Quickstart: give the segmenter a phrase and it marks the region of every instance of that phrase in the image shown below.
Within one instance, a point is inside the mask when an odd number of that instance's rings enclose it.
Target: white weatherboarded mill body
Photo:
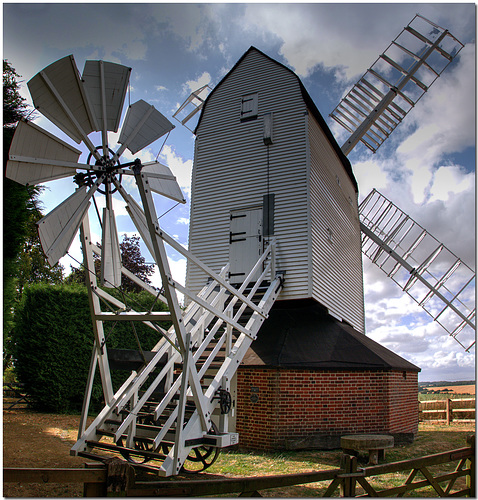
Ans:
[[[348,323],[360,332],[364,333],[363,280],[360,230],[357,199],[357,186],[349,162],[340,150],[322,117],[299,79],[291,70],[251,47],[209,95],[204,105],[196,130],[195,156],[192,183],[191,217],[189,243],[191,252],[219,272],[225,261],[231,263],[230,278],[232,283],[239,283],[251,268],[272,235],[277,239],[276,270],[285,272],[285,285],[278,300],[314,299],[326,308],[330,314]],[[207,276],[191,265],[187,273],[187,286],[197,292],[205,285]]]

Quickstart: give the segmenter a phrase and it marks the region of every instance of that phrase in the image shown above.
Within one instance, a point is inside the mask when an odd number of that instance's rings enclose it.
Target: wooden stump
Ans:
[[[385,449],[394,447],[394,440],[393,436],[385,435],[359,434],[361,435],[349,435],[341,437],[341,446],[344,452],[347,453],[358,456],[360,451],[364,451],[368,452],[368,465],[377,465],[380,459],[384,460],[385,454]]]

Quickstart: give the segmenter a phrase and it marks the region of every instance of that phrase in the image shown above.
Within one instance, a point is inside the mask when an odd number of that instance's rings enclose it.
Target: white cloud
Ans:
[[[197,90],[205,85],[209,85],[211,82],[211,75],[205,71],[195,80],[189,80],[182,86],[187,94]],[[203,94],[199,96],[203,98]]]
[[[172,146],[165,145],[161,153],[160,157],[171,170],[176,177],[179,185],[190,197],[191,183],[191,177],[193,161],[191,160],[184,160],[176,151]]]
[[[361,195],[365,196],[374,188],[380,191],[388,185],[389,181],[383,163],[379,162],[374,159],[370,159],[368,160],[355,162],[353,165],[353,169],[357,182],[359,186]]]
[[[180,224],[188,225],[190,221],[190,219],[185,217],[181,217],[177,219],[177,223]]]
[[[435,368],[445,368],[455,363],[460,367],[474,367],[474,362],[473,357],[464,353],[460,352],[438,351],[434,353],[432,367]]]
[[[307,76],[317,64],[340,69],[339,75],[349,79],[358,74],[371,64],[377,55],[377,47],[378,39],[373,46],[368,41],[363,19],[357,18],[352,19],[344,13],[340,5],[290,4],[280,4],[271,9],[271,4],[247,4],[245,22],[249,25],[255,25],[258,30],[275,33],[282,41],[280,52],[288,62],[300,76]],[[341,30],[336,30],[336,19],[341,16]],[[359,45],[357,37],[361,32],[361,40]],[[343,36],[343,32],[347,32],[347,37]]]
[[[183,40],[187,50],[192,52],[200,48],[203,43],[206,36],[206,28],[202,22],[204,10],[201,4],[189,4],[186,6],[180,6],[173,4],[152,4],[150,7],[150,15],[153,16],[158,24],[168,22],[168,29]]]
[[[172,275],[174,279],[184,286],[185,285],[186,269],[187,263],[187,259],[181,258],[177,260],[169,259],[169,262]]]
[[[122,46],[116,51],[118,52],[128,59],[136,61],[145,59],[147,50],[147,46],[143,40],[135,39],[127,43],[122,44]]]
[[[64,53],[66,39],[70,48],[75,48],[77,53],[82,49],[87,58],[97,57],[114,62],[120,62],[120,55],[132,60],[141,60],[145,58],[147,46],[145,41],[146,33],[144,27],[143,17],[138,7],[134,5],[123,4],[122,9],[112,8],[111,4],[100,5],[93,3],[82,4],[80,8],[75,8],[75,4],[26,4],[16,6],[17,12],[21,12],[22,20],[29,25],[29,37],[41,40],[48,38],[48,48]],[[32,60],[33,64],[27,71],[34,67],[34,73],[53,61],[42,58],[42,50],[36,52]],[[33,54],[27,40],[23,41],[20,37],[17,50],[27,54]],[[8,31],[9,24],[4,25]],[[75,22],[64,22],[69,19]],[[94,33],[93,37],[87,33]]]
[[[179,283],[184,286],[185,285],[186,273],[187,259],[181,258],[177,260],[173,260],[172,258],[168,258],[169,265],[173,279]],[[155,272],[150,278],[152,285],[158,288],[162,288],[162,282],[158,267],[155,265]],[[184,300],[184,296],[178,292],[177,293],[178,299],[181,304]]]
[[[473,173],[466,173],[461,166],[443,166],[438,168],[434,173],[430,189],[430,202],[438,200],[447,202],[454,194],[459,194],[474,189],[474,179],[475,177]]]

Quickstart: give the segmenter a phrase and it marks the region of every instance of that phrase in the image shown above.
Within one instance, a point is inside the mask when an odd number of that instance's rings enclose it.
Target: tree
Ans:
[[[64,267],[59,263],[54,266],[50,266],[46,259],[38,236],[38,232],[36,224],[42,217],[41,212],[32,207],[29,220],[27,236],[23,244],[23,250],[18,257],[18,271],[17,292],[21,295],[26,285],[36,283],[59,284],[63,282],[63,275]],[[31,200],[33,204],[37,200]]]
[[[3,220],[4,310],[4,370],[8,367],[11,357],[10,341],[12,329],[14,328],[14,308],[19,299],[25,283],[37,281],[58,282],[62,280],[63,268],[60,264],[51,269],[43,254],[37,232],[36,223],[42,216],[36,207],[42,188],[37,186],[28,188],[5,177],[5,169],[8,159],[9,151],[17,122],[29,114],[28,107],[20,93],[19,75],[8,61],[3,60],[3,83],[4,115],[3,135],[4,139]]]
[[[28,106],[20,93],[20,84],[18,80],[20,77],[12,66],[7,60],[3,60],[3,113],[4,133],[6,128],[12,129],[21,118],[25,118],[28,113]]]
[[[154,265],[148,265],[141,253],[139,241],[139,236],[133,236],[129,237],[125,234],[120,245],[123,266],[146,283],[151,284],[149,277],[154,274]],[[123,277],[122,284],[123,289],[127,291],[141,291],[141,287],[129,279],[130,278]]]
[[[154,265],[148,265],[141,253],[139,236],[133,236],[129,237],[124,233],[122,242],[120,242],[120,247],[122,262],[123,266],[146,283],[151,284],[149,278],[154,272]],[[64,282],[69,283],[85,283],[85,272],[83,267],[75,268],[71,267],[71,272]],[[143,289],[127,277],[123,276],[121,286],[122,290],[126,292],[139,292]],[[94,254],[95,266],[95,272],[98,277],[100,273],[100,259]]]
[[[17,297],[16,289],[18,264],[17,259],[21,251],[27,232],[29,213],[27,206],[29,198],[29,194],[26,187],[7,179],[4,174],[3,183],[3,288],[4,302],[3,306],[4,320],[3,328],[4,338],[4,370],[8,365],[11,355],[9,347],[10,341],[10,334],[13,327],[13,310]],[[16,124],[20,118],[25,117],[27,112],[27,106],[19,91],[20,87],[18,80],[19,76],[9,62],[4,59],[3,64],[3,156],[4,170],[8,159],[8,155]]]

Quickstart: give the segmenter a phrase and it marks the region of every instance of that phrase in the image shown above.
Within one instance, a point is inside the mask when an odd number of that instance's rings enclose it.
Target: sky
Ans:
[[[475,71],[475,5],[471,3],[333,3],[177,3],[15,3],[3,2],[3,55],[22,77],[22,95],[32,104],[26,82],[50,63],[72,53],[81,73],[85,60],[100,59],[133,67],[127,103],[143,99],[153,105],[177,126],[164,141],[163,137],[138,154],[144,162],[158,159],[173,170],[188,202],[180,205],[159,196],[154,199],[162,228],[187,247],[194,141],[194,135],[171,116],[192,91],[207,83],[213,89],[250,46],[254,46],[296,72],[341,146],[348,134],[328,116],[340,100],[417,13],[447,29],[465,45],[458,56],[393,133],[375,155],[360,144],[348,155],[359,185],[359,202],[374,188],[391,200],[474,270],[476,257],[475,238]],[[475,354],[466,352],[384,273],[364,256],[364,286],[367,335],[421,368],[420,381],[475,380]],[[49,183],[42,197],[42,208],[46,214],[73,192],[75,187],[70,178]],[[136,233],[119,199],[114,205],[120,235]],[[177,252],[169,252],[170,263],[174,278],[184,283],[186,261]],[[82,260],[79,241],[75,240],[67,257],[61,261],[67,271]],[[36,111],[35,123],[72,144],[71,140]],[[100,228],[92,223],[93,238],[100,242]],[[110,144],[115,144],[118,134],[109,133]],[[126,152],[123,162],[134,158]],[[125,188],[132,188],[128,180],[123,180]]]

